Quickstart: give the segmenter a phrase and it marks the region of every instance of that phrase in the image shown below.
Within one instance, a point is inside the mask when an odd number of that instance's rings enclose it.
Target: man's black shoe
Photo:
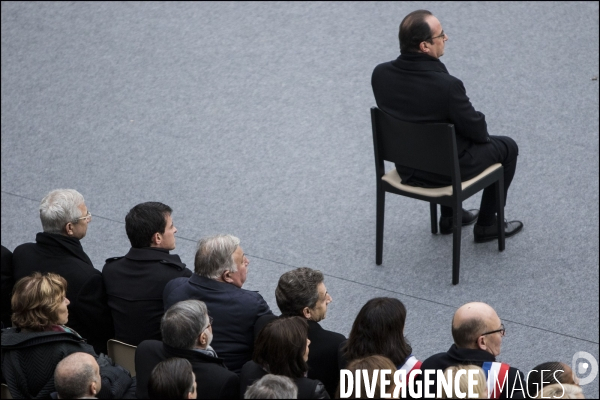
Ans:
[[[462,215],[462,226],[465,226],[473,224],[476,221],[479,214],[479,210],[475,209],[469,210],[463,210]],[[440,217],[439,223],[440,233],[443,234],[451,234],[453,225],[453,217]]]
[[[473,231],[474,235],[474,241],[477,243],[481,243],[496,240],[498,236],[497,222],[490,226],[481,226],[476,224]],[[521,231],[523,227],[523,223],[520,221],[512,221],[508,222],[504,221],[505,231],[505,238],[510,237]]]

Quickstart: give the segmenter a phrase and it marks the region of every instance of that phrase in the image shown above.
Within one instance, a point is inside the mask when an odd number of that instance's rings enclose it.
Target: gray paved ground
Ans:
[[[178,254],[192,268],[195,243],[201,236],[220,232],[238,235],[251,260],[248,288],[260,291],[275,309],[274,290],[279,275],[293,267],[307,266],[323,270],[333,301],[323,326],[347,334],[360,307],[374,296],[394,296],[406,303],[409,313],[406,332],[420,360],[451,346],[450,321],[454,308],[470,300],[486,301],[495,307],[508,329],[500,359],[526,371],[543,361],[558,360],[570,363],[575,351],[588,351],[598,360],[599,298],[598,126],[599,122],[598,56],[599,42],[598,2],[564,2],[440,3],[436,2],[344,3],[2,3],[1,243],[10,249],[31,240],[41,228],[36,208],[46,192],[59,187],[75,188],[83,194],[94,217],[83,245],[99,270],[106,258],[124,254],[129,248],[123,225],[125,213],[138,202],[154,200],[172,205],[178,233]],[[404,14],[425,7],[439,17],[449,37],[443,61],[452,74],[462,79],[474,106],[486,114],[490,133],[512,136],[520,145],[519,164],[506,209],[507,216],[524,220],[525,231],[507,241],[506,250],[499,254],[495,243],[474,245],[471,229],[463,229],[461,284],[451,286],[451,237],[430,235],[427,204],[395,196],[387,199],[383,266],[375,266],[375,181],[369,109],[374,103],[369,82],[373,66],[398,56],[397,27]],[[583,389],[588,397],[598,397],[598,378]],[[465,206],[477,207],[480,196],[474,197]]]

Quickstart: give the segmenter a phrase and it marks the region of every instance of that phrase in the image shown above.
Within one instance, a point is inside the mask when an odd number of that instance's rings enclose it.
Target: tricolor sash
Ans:
[[[488,393],[488,397],[491,399],[498,399],[503,389],[507,390],[507,386],[509,385],[508,378],[508,372],[510,367],[507,363],[491,362],[484,362],[482,366],[483,370],[486,374]]]
[[[422,362],[418,360],[412,355],[410,355],[402,366],[399,367],[398,370],[403,370],[407,373],[406,374],[407,379],[411,371],[416,370],[421,368]]]

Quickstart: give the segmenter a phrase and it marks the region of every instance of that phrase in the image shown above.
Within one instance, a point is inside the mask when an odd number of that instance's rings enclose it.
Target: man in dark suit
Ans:
[[[320,380],[324,385],[331,398],[335,397],[340,375],[337,360],[339,344],[347,339],[341,334],[323,329],[318,322],[325,319],[328,305],[332,300],[324,283],[324,276],[320,271],[304,267],[284,273],[280,278],[275,293],[277,303],[283,317],[300,316],[308,320],[308,338],[310,342],[310,350],[307,363],[309,367],[307,378]],[[275,316],[265,316],[260,318],[255,327],[255,336],[257,336],[261,329],[272,320]]]
[[[421,382],[426,382],[423,377],[427,370],[439,370],[443,371],[450,366],[465,365],[476,365],[482,368],[486,372],[489,386],[488,398],[526,398],[526,384],[524,375],[520,370],[505,363],[496,362],[496,358],[501,352],[502,341],[506,331],[495,310],[487,304],[478,302],[464,304],[456,311],[452,320],[452,334],[454,343],[447,352],[436,354],[423,361],[421,368],[423,374],[418,375]],[[423,393],[437,393],[435,374],[433,374],[433,379],[428,381],[433,384],[428,387],[423,386]]]
[[[444,53],[445,43],[448,39],[438,19],[426,10],[417,10],[407,15],[401,23],[399,35],[401,54],[396,60],[378,65],[372,74],[372,86],[377,105],[383,111],[401,120],[416,123],[454,123],[461,176],[463,181],[473,178],[492,164],[501,163],[504,168],[504,193],[505,199],[516,169],[518,147],[515,141],[508,137],[489,135],[484,115],[474,109],[468,98],[462,81],[450,75],[444,65],[439,59]],[[483,191],[479,214],[476,210],[463,210],[463,226],[477,221],[474,230],[474,242],[486,242],[497,238],[497,223],[504,223],[506,238],[522,230],[523,223],[519,221],[504,222],[496,220],[496,199],[495,186],[491,185]],[[438,187],[450,185],[451,178],[395,165],[403,183],[423,187]],[[443,206],[440,221],[440,232],[446,234],[452,233],[452,208]]]
[[[213,347],[231,371],[239,374],[243,365],[251,360],[254,347],[254,326],[259,317],[272,313],[266,302],[258,292],[241,289],[247,277],[248,260],[239,244],[239,239],[230,235],[217,235],[200,239],[195,257],[195,273],[189,278],[178,278],[171,281],[166,285],[163,295],[164,308],[167,309],[177,302],[190,299],[200,300],[205,303],[214,319],[213,329],[215,333]]]
[[[61,275],[68,283],[66,295],[70,302],[69,309],[69,327],[76,331],[92,345],[97,353],[106,353],[106,341],[114,336],[113,322],[107,304],[105,291],[101,272],[94,268],[90,259],[83,249],[80,241],[86,234],[91,217],[82,195],[74,189],[57,189],[45,196],[40,205],[40,217],[44,231],[37,234],[35,243],[26,243],[19,246],[13,251],[13,265],[15,282],[24,277],[36,272],[46,273],[51,272]]]
[[[132,247],[125,256],[107,259],[102,273],[108,297],[108,304],[111,310],[115,327],[115,339],[137,346],[141,341],[149,339],[161,340],[160,325],[161,318],[164,313],[162,295],[165,286],[170,280],[181,277],[190,277],[192,273],[176,254],[169,254],[170,250],[175,249],[176,240],[174,235],[177,231],[172,219],[172,208],[160,202],[146,202],[134,206],[125,217],[125,228]]]
[[[165,312],[161,322],[163,341],[147,340],[140,343],[136,350],[135,359],[137,383],[136,398],[141,399],[148,398],[148,382],[153,369],[158,363],[169,358],[175,357],[187,359],[191,364],[196,378],[198,398],[215,399],[232,399],[239,398],[239,379],[237,375],[227,369],[224,362],[210,345],[213,339],[212,320],[208,315],[207,308],[203,302],[196,300],[187,300],[176,303]]]
[[[12,264],[12,252],[5,247],[1,245],[1,316],[1,320],[3,327],[11,327],[12,324],[11,319],[12,310],[11,309],[11,299],[14,283],[14,274]]]

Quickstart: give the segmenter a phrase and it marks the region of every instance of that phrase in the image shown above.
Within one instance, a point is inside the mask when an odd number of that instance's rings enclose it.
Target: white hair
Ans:
[[[217,279],[227,270],[233,272],[237,272],[237,267],[233,258],[233,254],[241,242],[237,237],[230,235],[224,235],[220,234],[203,238],[199,241],[195,258],[195,273],[201,276],[211,279]]]
[[[62,233],[65,226],[69,222],[74,223],[78,223],[78,218],[82,217],[79,206],[84,204],[84,197],[77,191],[73,189],[56,189],[47,194],[42,200],[39,208],[41,221],[44,232],[58,234]]]

